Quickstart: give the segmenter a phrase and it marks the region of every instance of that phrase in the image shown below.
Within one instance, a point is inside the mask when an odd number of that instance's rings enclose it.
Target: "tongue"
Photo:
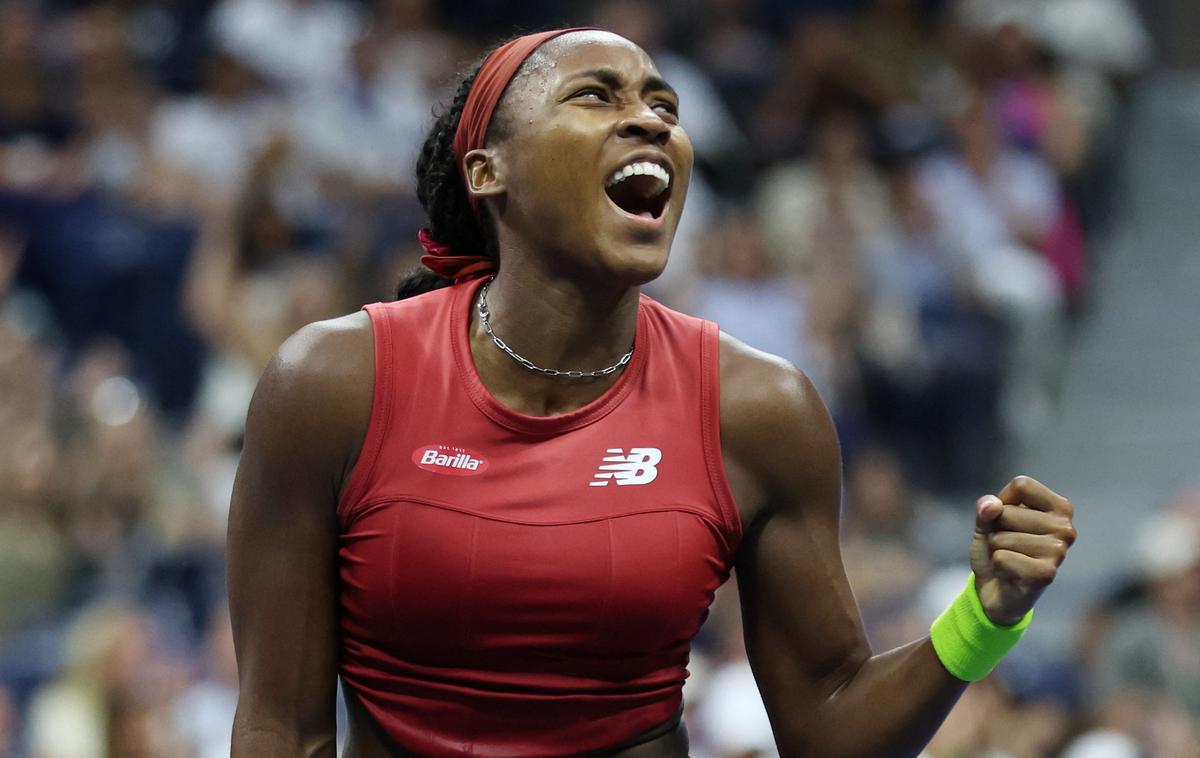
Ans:
[[[649,219],[653,219],[654,217],[653,213],[649,211],[640,211],[637,215],[642,218]]]

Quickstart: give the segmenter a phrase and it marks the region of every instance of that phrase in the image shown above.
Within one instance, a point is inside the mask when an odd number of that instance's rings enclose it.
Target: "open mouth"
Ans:
[[[647,219],[657,219],[661,217],[670,198],[671,176],[663,166],[649,161],[638,161],[627,165],[615,171],[605,182],[605,191],[612,202],[620,209],[631,215]]]

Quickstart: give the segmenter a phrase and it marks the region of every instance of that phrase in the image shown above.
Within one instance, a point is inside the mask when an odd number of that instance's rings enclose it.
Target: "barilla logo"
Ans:
[[[426,445],[416,449],[412,456],[413,463],[425,470],[438,473],[462,476],[468,476],[483,473],[488,467],[488,461],[481,455],[463,447],[444,445]]]

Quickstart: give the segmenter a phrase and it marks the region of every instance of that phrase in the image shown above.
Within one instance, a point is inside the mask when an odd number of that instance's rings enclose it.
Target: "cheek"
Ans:
[[[550,128],[550,137],[544,145],[544,159],[550,167],[550,171],[562,187],[578,191],[586,188],[588,192],[598,189],[597,184],[600,171],[599,162],[604,143],[604,134],[599,130],[582,125],[561,125]]]
[[[689,186],[694,159],[693,147],[685,131],[680,127],[674,133],[667,149],[676,167],[676,185],[672,192],[672,204],[681,207]]]
[[[541,134],[537,140],[525,140],[515,151],[519,163],[510,174],[510,202],[521,215],[535,216],[546,223],[557,217],[576,217],[585,212],[586,206],[597,198],[599,192],[597,140],[590,134],[561,125],[553,125]]]
[[[671,137],[671,141],[679,152],[680,159],[686,158],[687,164],[690,168],[694,155],[694,148],[686,131],[681,125],[677,125],[673,130]]]

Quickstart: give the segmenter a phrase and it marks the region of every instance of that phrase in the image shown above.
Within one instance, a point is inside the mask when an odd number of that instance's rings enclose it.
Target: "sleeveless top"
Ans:
[[[565,414],[538,418],[514,412],[491,396],[476,372],[468,341],[471,309],[482,278],[397,302],[366,305],[375,332],[375,387],[369,429],[337,511],[340,539],[340,676],[387,735],[399,746],[423,756],[560,756],[615,746],[669,720],[680,712],[691,640],[705,619],[716,589],[728,578],[742,528],[723,469],[719,436],[718,337],[717,325],[672,311],[647,296],[640,296],[633,357],[613,386],[589,404]]]

